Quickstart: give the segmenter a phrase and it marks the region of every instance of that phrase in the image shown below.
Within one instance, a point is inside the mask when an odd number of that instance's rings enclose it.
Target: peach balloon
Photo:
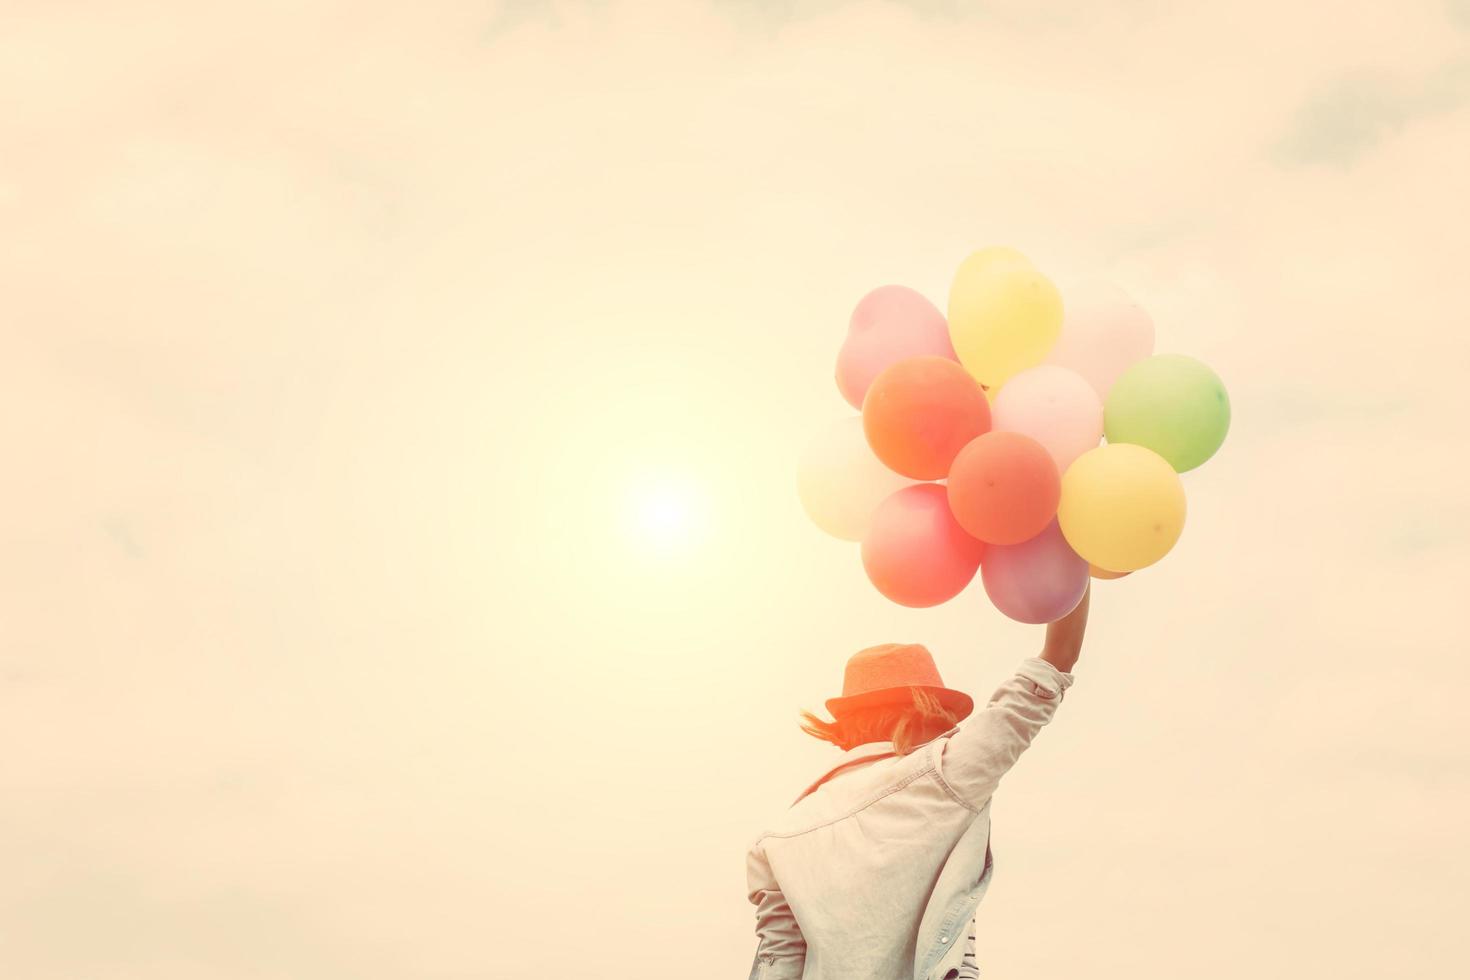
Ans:
[[[1154,353],[1155,326],[1149,314],[1120,288],[1109,283],[1087,282],[1069,288],[1064,294],[1064,318],[1060,336],[1044,362],[1071,369],[1087,380],[1104,403],[1114,382],[1132,365]]]
[[[1029,436],[1020,433],[992,431],[975,438],[958,454],[950,470],[947,485],[949,504],[959,524],[971,535],[990,544],[1003,545],[1018,544],[1037,536],[1055,516],[1060,496],[1060,476],[1048,450]]]
[[[886,499],[873,514],[870,530],[860,549],[865,572],[879,592],[896,603],[911,607],[929,607],[945,602],[961,592],[977,574],[986,545],[967,534],[951,514],[944,486],[923,482],[900,490]]]
[[[1115,580],[1126,576],[1133,573],[1129,572],[1115,572],[1103,569],[1095,565],[1091,565],[1089,570],[1092,578],[1100,580]]]
[[[806,513],[820,529],[837,538],[857,542],[866,535],[873,510],[892,493],[914,481],[888,469],[876,458],[867,442],[860,417],[854,416],[833,423],[814,436],[804,449],[798,465],[798,494]]]
[[[873,290],[862,297],[850,316],[848,332],[836,359],[835,379],[842,396],[855,408],[861,409],[865,395],[872,382],[883,369],[907,357],[929,355],[958,360],[951,342],[946,319],[937,307],[921,294],[905,286],[887,285]]]
[[[1054,365],[1041,365],[1019,373],[1010,379],[999,392],[993,403],[993,429],[1025,434],[1040,443],[1050,454],[1059,473],[1063,473],[1077,457],[1098,446],[1103,434],[1104,406],[1089,382],[1074,371]]]
[[[904,359],[883,370],[869,388],[863,404],[863,426],[868,441],[877,457],[893,471],[921,481],[945,478],[956,455],[968,442],[991,428],[990,405],[979,383],[957,362],[940,356],[925,355]]]

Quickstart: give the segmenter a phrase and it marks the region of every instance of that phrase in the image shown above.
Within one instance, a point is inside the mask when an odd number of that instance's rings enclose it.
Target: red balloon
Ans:
[[[990,430],[991,418],[989,401],[979,383],[958,362],[931,354],[902,359],[881,371],[870,386],[863,402],[864,432],[878,459],[896,472],[915,479],[930,480],[944,478],[958,452],[974,438]]]
[[[1030,540],[1043,531],[1056,515],[1061,493],[1061,480],[1052,455],[1040,442],[1024,434],[1007,431],[992,431],[975,438],[959,452],[949,472],[947,498],[958,523],[971,535],[994,545],[1011,545]]]
[[[976,575],[986,545],[966,533],[951,514],[944,487],[936,484],[918,484],[898,490],[885,499],[874,512],[868,533],[860,549],[865,571],[879,592],[894,602],[911,607],[926,607],[940,604],[960,593]]]

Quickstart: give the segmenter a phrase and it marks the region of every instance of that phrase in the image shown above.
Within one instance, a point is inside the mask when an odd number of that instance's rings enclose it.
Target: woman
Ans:
[[[843,696],[826,701],[833,722],[804,713],[803,729],[845,751],[838,763],[816,780],[751,848],[747,860],[749,896],[756,909],[758,944],[751,980],[952,980],[975,976],[973,917],[991,877],[990,801],[998,783],[1052,716],[1073,679],[1071,673],[1081,651],[1091,589],[1065,618],[1049,625],[1042,654],[1025,659],[977,715],[969,695],[945,687],[927,649],[917,644],[885,644],[855,653],[846,666]]]

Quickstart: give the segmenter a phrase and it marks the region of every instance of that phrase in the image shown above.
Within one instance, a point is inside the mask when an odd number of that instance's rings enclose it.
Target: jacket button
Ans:
[[[946,936],[941,936],[940,938],[940,942],[943,943],[947,943],[948,941],[948,937]]]

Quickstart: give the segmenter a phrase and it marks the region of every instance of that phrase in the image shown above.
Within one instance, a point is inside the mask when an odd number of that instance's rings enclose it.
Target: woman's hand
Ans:
[[[1048,625],[1044,650],[1039,656],[1063,672],[1071,672],[1079,658],[1087,621],[1090,598],[1091,579],[1078,606],[1064,617]]]

